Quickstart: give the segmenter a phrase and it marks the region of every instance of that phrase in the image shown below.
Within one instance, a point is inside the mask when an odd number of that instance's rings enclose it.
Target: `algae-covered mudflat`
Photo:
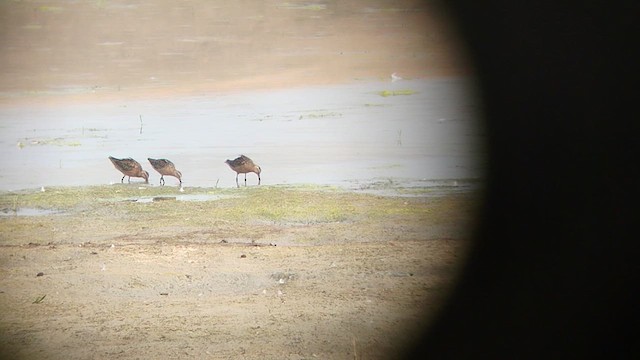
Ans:
[[[445,196],[419,196],[430,193],[425,189],[392,189],[400,194],[411,192],[412,196],[382,196],[345,190],[337,187],[311,185],[242,187],[237,189],[197,188],[154,187],[141,184],[119,184],[115,185],[76,187],[56,187],[39,190],[27,190],[0,193],[1,228],[0,245],[22,245],[26,244],[102,242],[118,239],[123,241],[152,242],[162,238],[172,242],[182,238],[188,241],[240,241],[270,243],[301,244],[346,241],[378,241],[369,237],[408,223],[416,237],[428,237],[435,225],[449,224],[452,232],[462,234],[465,226],[458,226],[459,221],[469,221],[471,201],[469,193]],[[313,235],[280,239],[274,234],[292,227],[313,229]],[[319,236],[328,229],[349,233],[350,237]],[[20,215],[21,209],[30,209],[32,214]],[[188,234],[197,234],[190,239]]]
[[[478,201],[476,191],[428,196],[429,190],[412,189],[411,196],[360,193],[335,187],[310,185],[288,186],[253,186],[227,189],[158,187],[141,184],[119,184],[102,186],[64,187],[5,192],[0,195],[0,295],[0,327],[8,340],[0,348],[1,355],[28,358],[44,354],[51,358],[134,357],[263,358],[290,358],[293,353],[305,358],[350,358],[356,353],[371,359],[394,353],[420,334],[414,329],[426,325],[455,281],[457,270],[464,257]],[[35,213],[22,215],[19,209],[33,209]]]

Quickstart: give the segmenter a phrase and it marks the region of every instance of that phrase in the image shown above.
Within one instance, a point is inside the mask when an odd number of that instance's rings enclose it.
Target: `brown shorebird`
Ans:
[[[141,166],[138,162],[131,158],[119,159],[109,156],[109,158],[117,170],[118,170],[124,174],[121,180],[121,184],[126,176],[130,177],[128,178],[129,183],[131,177],[137,177],[144,178],[146,183],[148,183],[149,174],[147,171],[143,170]]]
[[[247,173],[252,172],[257,174],[258,178],[258,185],[260,185],[261,177],[260,179],[261,168],[257,165],[249,158],[241,154],[239,157],[233,160],[226,160],[225,163],[228,164],[231,169],[236,172],[236,183],[239,188],[238,180],[238,176],[241,172],[245,174],[245,187],[246,185],[246,177]]]
[[[148,158],[148,160],[152,166],[157,172],[161,174],[160,182],[161,186],[165,184],[164,177],[165,175],[170,176],[176,177],[180,181],[180,185],[182,185],[181,179],[182,175],[180,171],[176,170],[175,165],[170,161],[166,159],[156,159]]]

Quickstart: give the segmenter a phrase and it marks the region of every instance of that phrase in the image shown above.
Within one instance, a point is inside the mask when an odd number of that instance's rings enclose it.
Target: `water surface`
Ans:
[[[469,91],[469,82],[462,78],[442,78],[429,80],[365,81],[344,85],[305,87],[276,90],[234,92],[172,98],[73,104],[62,106],[6,106],[0,108],[0,146],[3,152],[0,190],[9,190],[64,185],[96,185],[120,182],[122,176],[106,157],[134,157],[150,174],[150,184],[159,185],[159,176],[146,161],[148,157],[170,159],[183,174],[183,186],[235,187],[235,173],[223,162],[242,154],[250,157],[263,168],[262,184],[325,184],[351,187],[393,179],[406,182],[432,180],[477,178],[482,176],[482,135],[475,102]],[[384,91],[410,90],[407,95],[381,96]],[[246,181],[250,187],[257,183],[256,174],[249,174]],[[165,177],[167,186],[177,186],[177,179]],[[241,186],[245,177],[239,175]]]

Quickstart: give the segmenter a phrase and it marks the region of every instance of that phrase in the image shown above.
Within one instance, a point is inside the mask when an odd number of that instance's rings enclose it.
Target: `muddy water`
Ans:
[[[235,174],[224,163],[225,159],[245,153],[263,168],[262,184],[293,184],[304,183],[352,186],[387,179],[402,181],[471,178],[481,177],[481,148],[483,139],[474,99],[469,92],[469,82],[458,77],[431,80],[410,80],[375,82],[357,82],[352,84],[295,88],[279,90],[228,93],[154,100],[117,101],[49,107],[0,107],[0,147],[4,155],[1,160],[0,189],[9,190],[58,185],[92,185],[119,182],[121,175],[108,160],[108,156],[136,158],[150,174],[150,184],[158,185],[160,178],[147,161],[147,157],[171,159],[183,174],[184,186],[235,186]],[[383,96],[379,92],[411,90],[407,95]],[[256,174],[248,174],[248,185],[257,184]],[[167,176],[167,185],[177,185],[177,180]]]
[[[269,87],[297,84],[343,82],[358,78],[387,78],[393,71],[412,78],[427,75],[458,74],[465,61],[455,53],[456,46],[441,10],[432,3],[419,0],[287,1],[272,0],[266,1],[247,0],[233,1],[207,0],[177,1],[173,0],[99,1],[73,2],[62,0],[0,1],[0,98],[25,94],[73,94],[93,91],[146,90],[168,86],[173,92],[177,86],[218,88],[224,84],[242,85],[260,83]]]

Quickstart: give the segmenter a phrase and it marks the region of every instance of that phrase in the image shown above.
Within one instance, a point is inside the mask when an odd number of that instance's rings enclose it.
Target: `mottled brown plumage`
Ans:
[[[116,169],[123,173],[124,175],[121,180],[121,183],[123,183],[124,178],[128,176],[129,177],[128,181],[130,182],[130,177],[139,177],[145,179],[145,183],[149,183],[148,182],[149,175],[147,171],[143,170],[141,166],[138,162],[131,158],[119,159],[109,156],[110,161],[112,162]]]
[[[161,174],[160,183],[163,186],[165,182],[163,177],[164,175],[176,177],[180,181],[180,185],[182,185],[181,177],[182,175],[180,171],[176,170],[175,165],[170,161],[166,159],[156,159],[148,158],[148,160],[152,166],[157,172]]]
[[[261,180],[260,176],[261,168],[257,165],[249,158],[241,154],[239,157],[233,160],[226,160],[225,163],[228,164],[231,169],[236,172],[236,183],[239,188],[238,180],[238,176],[241,172],[245,174],[245,187],[246,185],[246,174],[250,172],[256,173],[258,177],[258,185],[260,185]]]

